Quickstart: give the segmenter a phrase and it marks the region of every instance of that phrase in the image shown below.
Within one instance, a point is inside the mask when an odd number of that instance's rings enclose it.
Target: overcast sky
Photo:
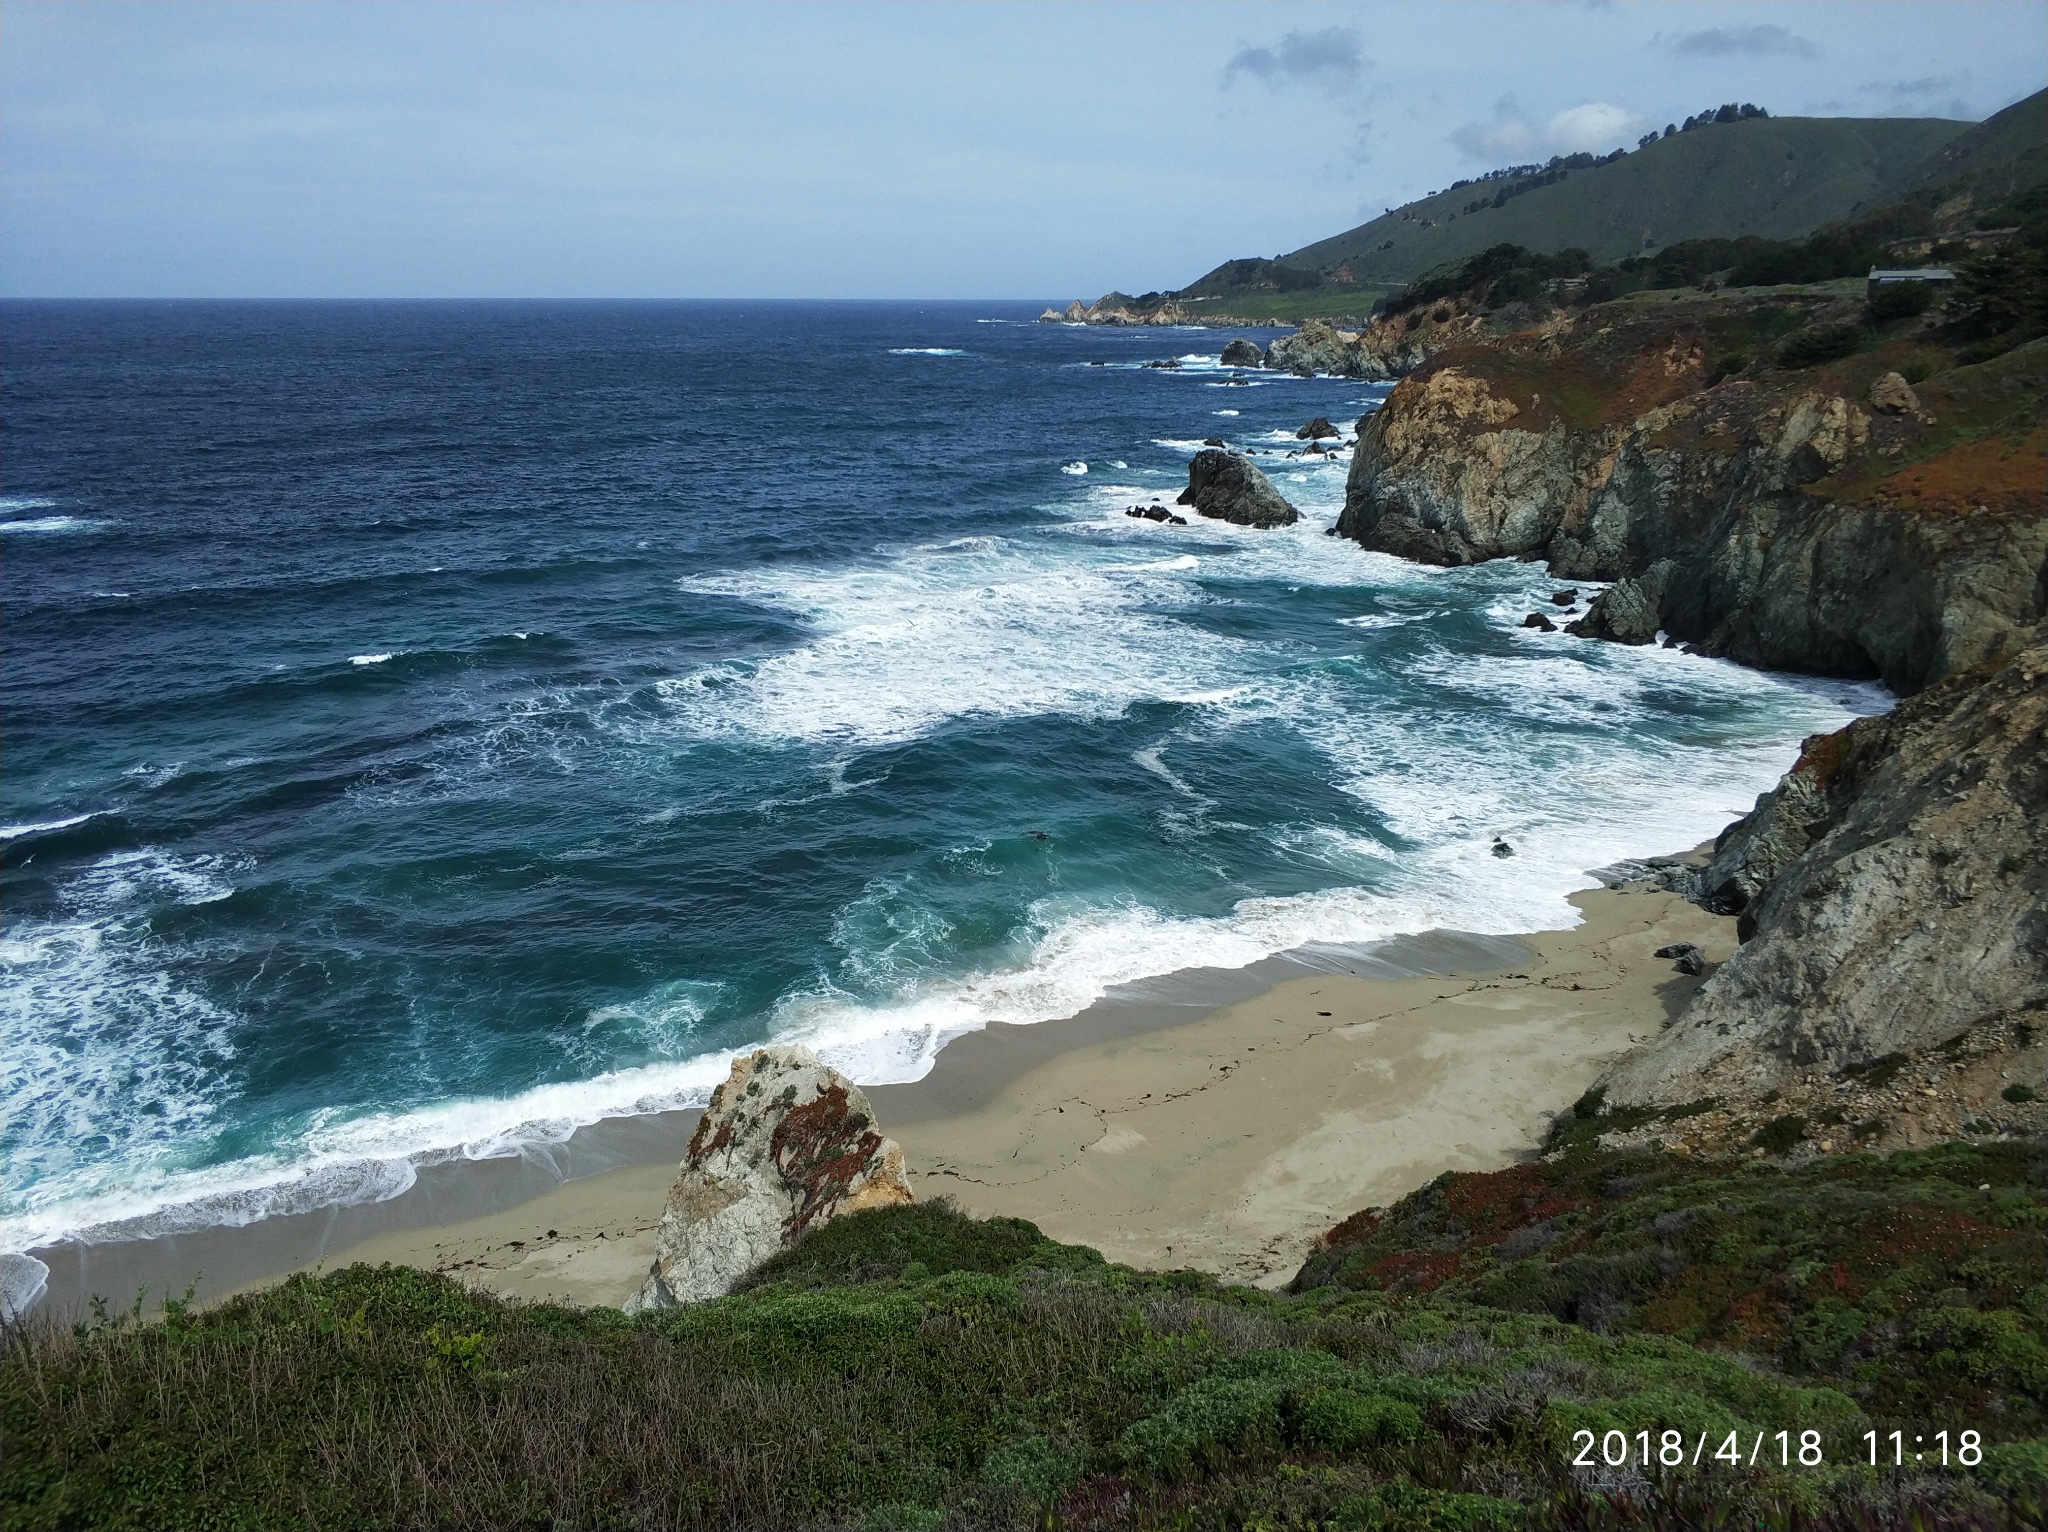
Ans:
[[[1225,258],[1290,249],[1498,164],[1632,144],[1640,132],[1724,101],[1755,101],[1776,114],[1983,117],[2048,83],[2048,0],[1821,0],[1817,3],[1473,3],[961,5],[808,4],[110,3],[7,0],[0,7],[0,294],[57,296],[1058,297],[1180,286]]]

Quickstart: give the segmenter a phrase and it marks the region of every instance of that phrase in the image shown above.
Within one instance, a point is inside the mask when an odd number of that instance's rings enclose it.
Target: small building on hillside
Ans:
[[[1902,283],[1922,283],[1937,289],[1952,288],[1956,280],[1953,269],[1942,267],[1895,268],[1881,268],[1871,267],[1867,279],[1867,296],[1875,296],[1881,287]]]

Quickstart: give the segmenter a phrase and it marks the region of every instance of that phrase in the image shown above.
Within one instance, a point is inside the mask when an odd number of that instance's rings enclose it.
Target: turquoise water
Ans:
[[[1027,305],[13,305],[2,310],[8,442],[0,520],[7,770],[2,778],[4,1245],[16,1251],[114,1223],[149,1233],[396,1194],[428,1160],[509,1153],[600,1119],[701,1102],[735,1050],[772,1036],[805,1040],[864,1082],[914,1079],[963,1030],[1070,1015],[1119,982],[1441,926],[1496,933],[1569,925],[1585,869],[1712,835],[1791,763],[1800,737],[1882,704],[1877,692],[1521,629],[1558,584],[1512,561],[1450,572],[1402,563],[1330,537],[1346,466],[1288,457],[1304,419],[1356,420],[1385,390],[1342,380],[1231,376],[1212,361],[1229,335],[1040,326]],[[1187,459],[1209,435],[1255,452],[1306,519],[1288,531],[1159,526],[1122,513],[1183,486]]]

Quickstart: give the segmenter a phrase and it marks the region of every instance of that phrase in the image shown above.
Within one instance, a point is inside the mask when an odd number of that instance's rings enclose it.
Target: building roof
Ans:
[[[1868,280],[1879,282],[1912,281],[1951,282],[1956,278],[1952,269],[1935,267],[1909,268],[1873,268],[1869,271]]]

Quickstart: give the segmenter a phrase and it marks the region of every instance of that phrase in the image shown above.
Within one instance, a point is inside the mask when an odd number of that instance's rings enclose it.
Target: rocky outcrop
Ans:
[[[1223,449],[1205,448],[1190,461],[1188,486],[1177,499],[1179,504],[1190,505],[1201,515],[1242,525],[1265,528],[1289,525],[1299,520],[1299,511],[1281,496],[1264,474],[1243,455]]]
[[[2037,628],[2010,657],[1949,676],[1886,714],[1810,740],[1793,772],[1725,835],[1691,891],[1710,907],[1740,914],[1741,945],[1656,1043],[1613,1068],[1606,1082],[1610,1102],[1669,1105],[1710,1097],[1752,1097],[1818,1071],[1847,1078],[1890,1058],[1916,1056],[1974,1035],[2027,1037],[2048,1026],[2048,645]]]
[[[1264,366],[1264,353],[1256,343],[1240,337],[1232,339],[1223,349],[1220,359],[1221,365],[1233,367],[1260,368]]]
[[[1854,359],[1834,371],[1776,372],[1709,385],[1710,320],[1673,304],[1668,311],[1596,310],[1486,344],[1447,349],[1402,382],[1362,427],[1338,530],[1369,548],[1448,566],[1507,556],[1546,559],[1560,577],[1614,581],[1572,631],[1641,644],[1663,632],[1708,652],[1763,666],[1882,679],[1903,693],[2000,651],[2042,613],[2048,546],[2048,485],[2029,415],[2041,415],[2048,346],[2040,341],[1985,366],[1937,375],[1909,411],[1866,411]],[[2008,433],[1994,445],[1944,424],[1985,410],[1989,393]]]
[[[1322,319],[1307,319],[1291,333],[1274,340],[1266,350],[1265,366],[1307,377],[1320,374],[1379,379],[1388,375],[1359,347],[1360,334],[1339,330]]]
[[[1342,437],[1342,432],[1325,417],[1317,416],[1305,423],[1295,434],[1297,440],[1312,441]]]
[[[1064,311],[1048,307],[1039,317],[1040,322],[1085,324],[1124,327],[1219,326],[1241,327],[1250,325],[1253,321],[1229,315],[1202,315],[1187,309],[1172,298],[1151,308],[1133,307],[1135,301],[1120,294],[1108,294],[1089,305],[1075,299]]]
[[[656,1234],[656,1258],[645,1284],[625,1305],[630,1313],[722,1296],[755,1265],[831,1218],[864,1209],[914,1201],[899,1147],[880,1133],[864,1093],[805,1048],[781,1045],[737,1059],[727,1080],[713,1094],[689,1144]]]
[[[1452,345],[1471,343],[1486,336],[1486,321],[1479,315],[1462,313],[1447,305],[1440,315],[1434,310],[1415,310],[1390,318],[1374,319],[1359,331],[1345,331],[1321,319],[1304,319],[1293,333],[1276,339],[1266,350],[1264,366],[1305,376],[1324,374],[1369,380],[1399,379],[1424,364],[1434,354]]]

